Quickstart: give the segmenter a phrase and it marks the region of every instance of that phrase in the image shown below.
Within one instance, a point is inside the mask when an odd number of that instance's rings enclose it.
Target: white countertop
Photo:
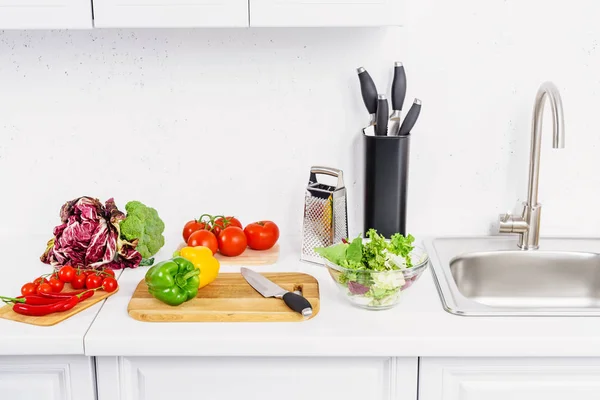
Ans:
[[[85,354],[91,356],[119,355],[124,356],[559,356],[600,356],[600,317],[487,317],[464,317],[452,315],[443,311],[430,269],[405,293],[400,305],[393,309],[384,311],[369,311],[354,307],[344,299],[323,267],[299,262],[298,241],[281,239],[281,257],[276,265],[250,267],[258,271],[300,271],[316,276],[320,285],[321,307],[319,314],[309,321],[292,323],[148,323],[136,321],[127,314],[127,305],[134,290],[149,267],[123,271],[119,279],[120,290],[108,299],[52,327],[39,327],[0,319],[0,355],[58,355]],[[0,245],[5,254],[0,282],[0,295],[19,295],[20,285],[51,269],[39,261],[39,238],[3,238]],[[170,258],[174,244],[168,244],[156,260]],[[239,267],[223,266],[222,272],[237,272]]]
[[[292,240],[280,240],[281,254],[277,265],[250,267],[258,271],[301,271],[315,276],[320,284],[321,308],[319,314],[309,321],[290,323],[154,323],[140,322],[128,316],[127,305],[134,290],[146,272],[147,267],[124,271],[119,280],[120,291],[108,299],[85,337],[85,353],[91,356],[358,356],[600,356],[600,318],[588,317],[566,317],[560,318],[538,317],[465,317],[452,315],[443,310],[430,269],[405,293],[400,305],[393,309],[384,311],[369,311],[354,307],[341,295],[324,267],[299,262],[299,242]],[[240,267],[222,266],[222,272],[237,272]],[[168,258],[172,252],[170,246],[168,250],[160,253],[158,259]]]

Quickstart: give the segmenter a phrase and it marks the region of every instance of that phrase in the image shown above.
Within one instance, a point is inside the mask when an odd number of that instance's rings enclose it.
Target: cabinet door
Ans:
[[[342,399],[347,400],[416,400],[417,364],[416,358],[403,359],[383,358],[231,358],[169,357],[97,357],[98,400],[161,400],[193,395],[202,399],[223,400],[255,399],[268,400]],[[405,381],[400,384],[395,380],[401,376]]]
[[[248,0],[179,0],[175,1],[169,0],[93,0],[94,12],[94,25],[101,28],[156,27],[162,28],[179,27],[249,27],[248,6]]]
[[[38,400],[95,400],[95,385],[93,364],[91,358],[83,356],[0,356],[0,398],[9,400],[29,400],[34,398]]]
[[[401,19],[400,0],[270,0],[250,0],[250,26],[257,27],[360,27],[401,25]]]
[[[92,15],[91,0],[0,0],[0,30],[5,29],[73,29],[92,28]]]
[[[496,359],[480,358],[422,358],[420,362],[419,379],[419,400],[563,400],[567,399],[588,400],[600,400],[600,359],[588,358],[575,359],[571,358],[500,358]]]

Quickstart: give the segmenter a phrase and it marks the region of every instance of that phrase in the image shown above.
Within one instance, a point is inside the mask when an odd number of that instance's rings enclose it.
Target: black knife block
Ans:
[[[378,233],[388,238],[396,232],[406,236],[406,221],[408,181],[410,146],[410,134],[401,136],[379,136],[363,135],[366,141],[365,152],[365,191],[364,214],[364,235],[371,228],[376,229]]]

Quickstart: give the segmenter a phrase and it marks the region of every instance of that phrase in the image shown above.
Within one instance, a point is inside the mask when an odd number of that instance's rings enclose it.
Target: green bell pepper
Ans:
[[[161,262],[150,268],[145,275],[145,280],[150,294],[157,299],[171,306],[177,306],[197,296],[200,281],[198,276],[200,272],[191,262],[182,257],[175,257],[175,258]]]

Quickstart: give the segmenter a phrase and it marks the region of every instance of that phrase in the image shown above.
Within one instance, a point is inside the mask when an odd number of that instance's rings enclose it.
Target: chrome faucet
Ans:
[[[533,114],[528,189],[527,201],[523,203],[522,216],[514,216],[509,213],[500,216],[499,233],[515,233],[519,234],[518,246],[524,250],[534,250],[539,248],[539,240],[541,205],[538,201],[539,171],[540,163],[542,122],[545,100],[549,99],[552,112],[553,130],[553,148],[564,148],[564,123],[562,101],[557,87],[551,82],[545,82],[539,87],[535,101]]]

